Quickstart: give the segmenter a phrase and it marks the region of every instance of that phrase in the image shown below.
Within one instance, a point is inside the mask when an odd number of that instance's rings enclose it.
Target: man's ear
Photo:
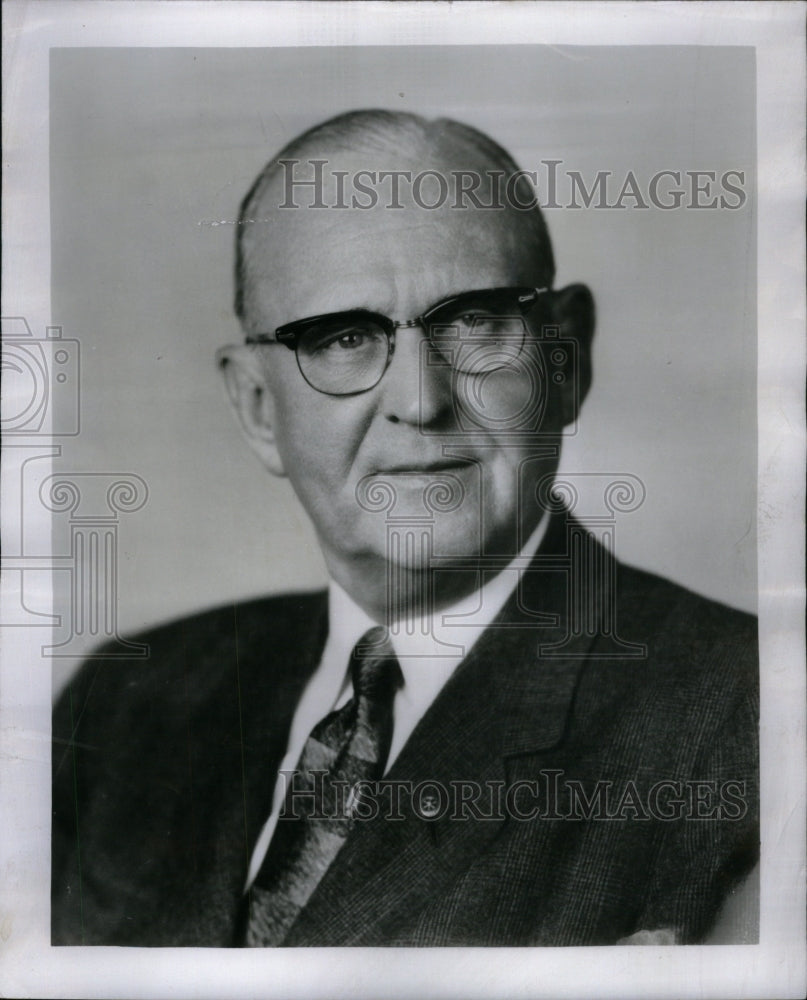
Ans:
[[[595,327],[595,306],[593,297],[586,285],[572,284],[554,293],[553,310],[553,322],[559,326],[561,339],[572,340],[576,345],[576,362],[565,372],[566,376],[559,389],[563,425],[567,426],[576,420],[581,406],[589,390],[592,379],[591,348]]]
[[[275,433],[275,399],[267,384],[261,362],[257,352],[244,345],[222,347],[217,353],[217,363],[222,374],[229,399],[243,433],[252,449],[269,471],[278,476],[285,476],[283,463],[277,448]]]

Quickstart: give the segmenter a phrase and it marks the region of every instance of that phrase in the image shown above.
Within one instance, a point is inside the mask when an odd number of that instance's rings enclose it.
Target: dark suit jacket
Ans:
[[[403,818],[359,822],[289,933],[287,945],[590,945],[611,943],[640,930],[672,929],[681,943],[697,942],[706,934],[723,898],[757,858],[757,644],[754,618],[704,599],[660,578],[619,565],[572,523],[557,516],[532,567],[495,622],[480,638],[420,722],[387,776],[401,781],[476,782],[481,787],[518,788],[519,794],[489,819],[469,808],[428,819],[404,799]],[[271,807],[273,788],[296,704],[321,654],[327,630],[327,596],[321,593],[276,597],[222,608],[164,626],[141,638],[152,648],[148,662],[91,659],[64,692],[55,711],[54,742],[52,940],[61,944],[228,946],[236,942],[250,853]],[[571,549],[582,541],[587,579],[572,591]],[[644,655],[637,656],[619,641],[646,645]],[[519,819],[537,804],[540,815]]]

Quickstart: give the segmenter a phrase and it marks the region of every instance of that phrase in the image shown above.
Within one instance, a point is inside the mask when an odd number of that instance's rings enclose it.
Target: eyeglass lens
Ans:
[[[499,294],[466,298],[442,305],[424,315],[429,341],[446,364],[461,373],[479,375],[505,368],[515,363],[522,350],[525,338],[525,323],[512,296]],[[355,394],[373,388],[384,375],[390,356],[390,340],[387,330],[371,318],[354,317],[349,320],[336,317],[330,321],[325,320],[301,333],[297,346],[297,358],[302,375],[316,390],[335,395]]]

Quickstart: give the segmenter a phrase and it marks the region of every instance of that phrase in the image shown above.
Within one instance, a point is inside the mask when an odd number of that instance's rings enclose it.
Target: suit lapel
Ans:
[[[278,641],[277,622],[267,621],[263,615],[244,615],[234,624],[238,643],[237,672],[239,712],[237,745],[241,758],[242,783],[226,783],[207,795],[207,801],[222,803],[205,821],[214,824],[218,834],[210,838],[215,851],[200,879],[194,885],[190,919],[200,925],[200,943],[230,944],[242,903],[243,889],[252,852],[263,825],[270,813],[277,772],[286,750],[293,715],[305,686],[320,659],[327,629],[327,600],[323,598],[307,605],[305,621],[285,621],[282,626],[294,639]],[[212,782],[222,773],[215,765],[209,769]]]
[[[248,848],[250,854],[271,807],[277,770],[286,752],[293,716],[307,683],[319,663],[327,635],[327,599],[324,594],[304,619],[296,623],[285,623],[292,639],[279,645],[275,637],[264,638],[256,647],[247,636],[242,646],[252,654],[248,660],[242,658],[240,697],[242,724],[242,747],[244,776],[244,805]]]
[[[397,929],[464,869],[498,832],[503,820],[501,809],[489,809],[492,783],[504,784],[507,757],[548,750],[563,741],[577,679],[597,629],[573,630],[564,557],[568,542],[565,519],[556,518],[543,547],[495,622],[483,634],[419,723],[386,778],[391,783],[403,782],[406,789],[421,785],[422,795],[439,793],[438,785],[449,790],[447,812],[438,819],[425,819],[407,794],[401,795],[401,819],[383,815],[390,796],[382,796],[381,814],[372,820],[359,822],[288,935],[286,945],[327,945],[372,944],[390,940]],[[481,819],[467,808],[457,807],[459,781],[468,789],[479,788],[481,813],[490,812],[495,818]],[[602,608],[601,595],[588,593],[593,608]]]

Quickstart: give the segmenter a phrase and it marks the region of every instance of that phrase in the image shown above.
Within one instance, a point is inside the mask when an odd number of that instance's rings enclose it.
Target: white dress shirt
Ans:
[[[395,696],[393,734],[385,772],[390,768],[417,724],[431,705],[448,679],[501,609],[519,581],[520,573],[532,558],[543,540],[549,518],[544,516],[516,558],[503,570],[474,592],[453,605],[435,612],[424,628],[421,620],[396,622],[390,629],[390,638],[402,670],[404,683]],[[277,773],[293,771],[298,763],[305,743],[314,726],[331,711],[344,705],[353,695],[348,666],[353,648],[364,633],[378,624],[365,613],[338,584],[331,580],[329,587],[329,625],[328,636],[318,668],[308,681],[293,718],[286,752]],[[285,793],[285,781],[276,781],[272,813],[264,825],[253,852],[245,890],[249,888],[259,871],[275,829]]]

